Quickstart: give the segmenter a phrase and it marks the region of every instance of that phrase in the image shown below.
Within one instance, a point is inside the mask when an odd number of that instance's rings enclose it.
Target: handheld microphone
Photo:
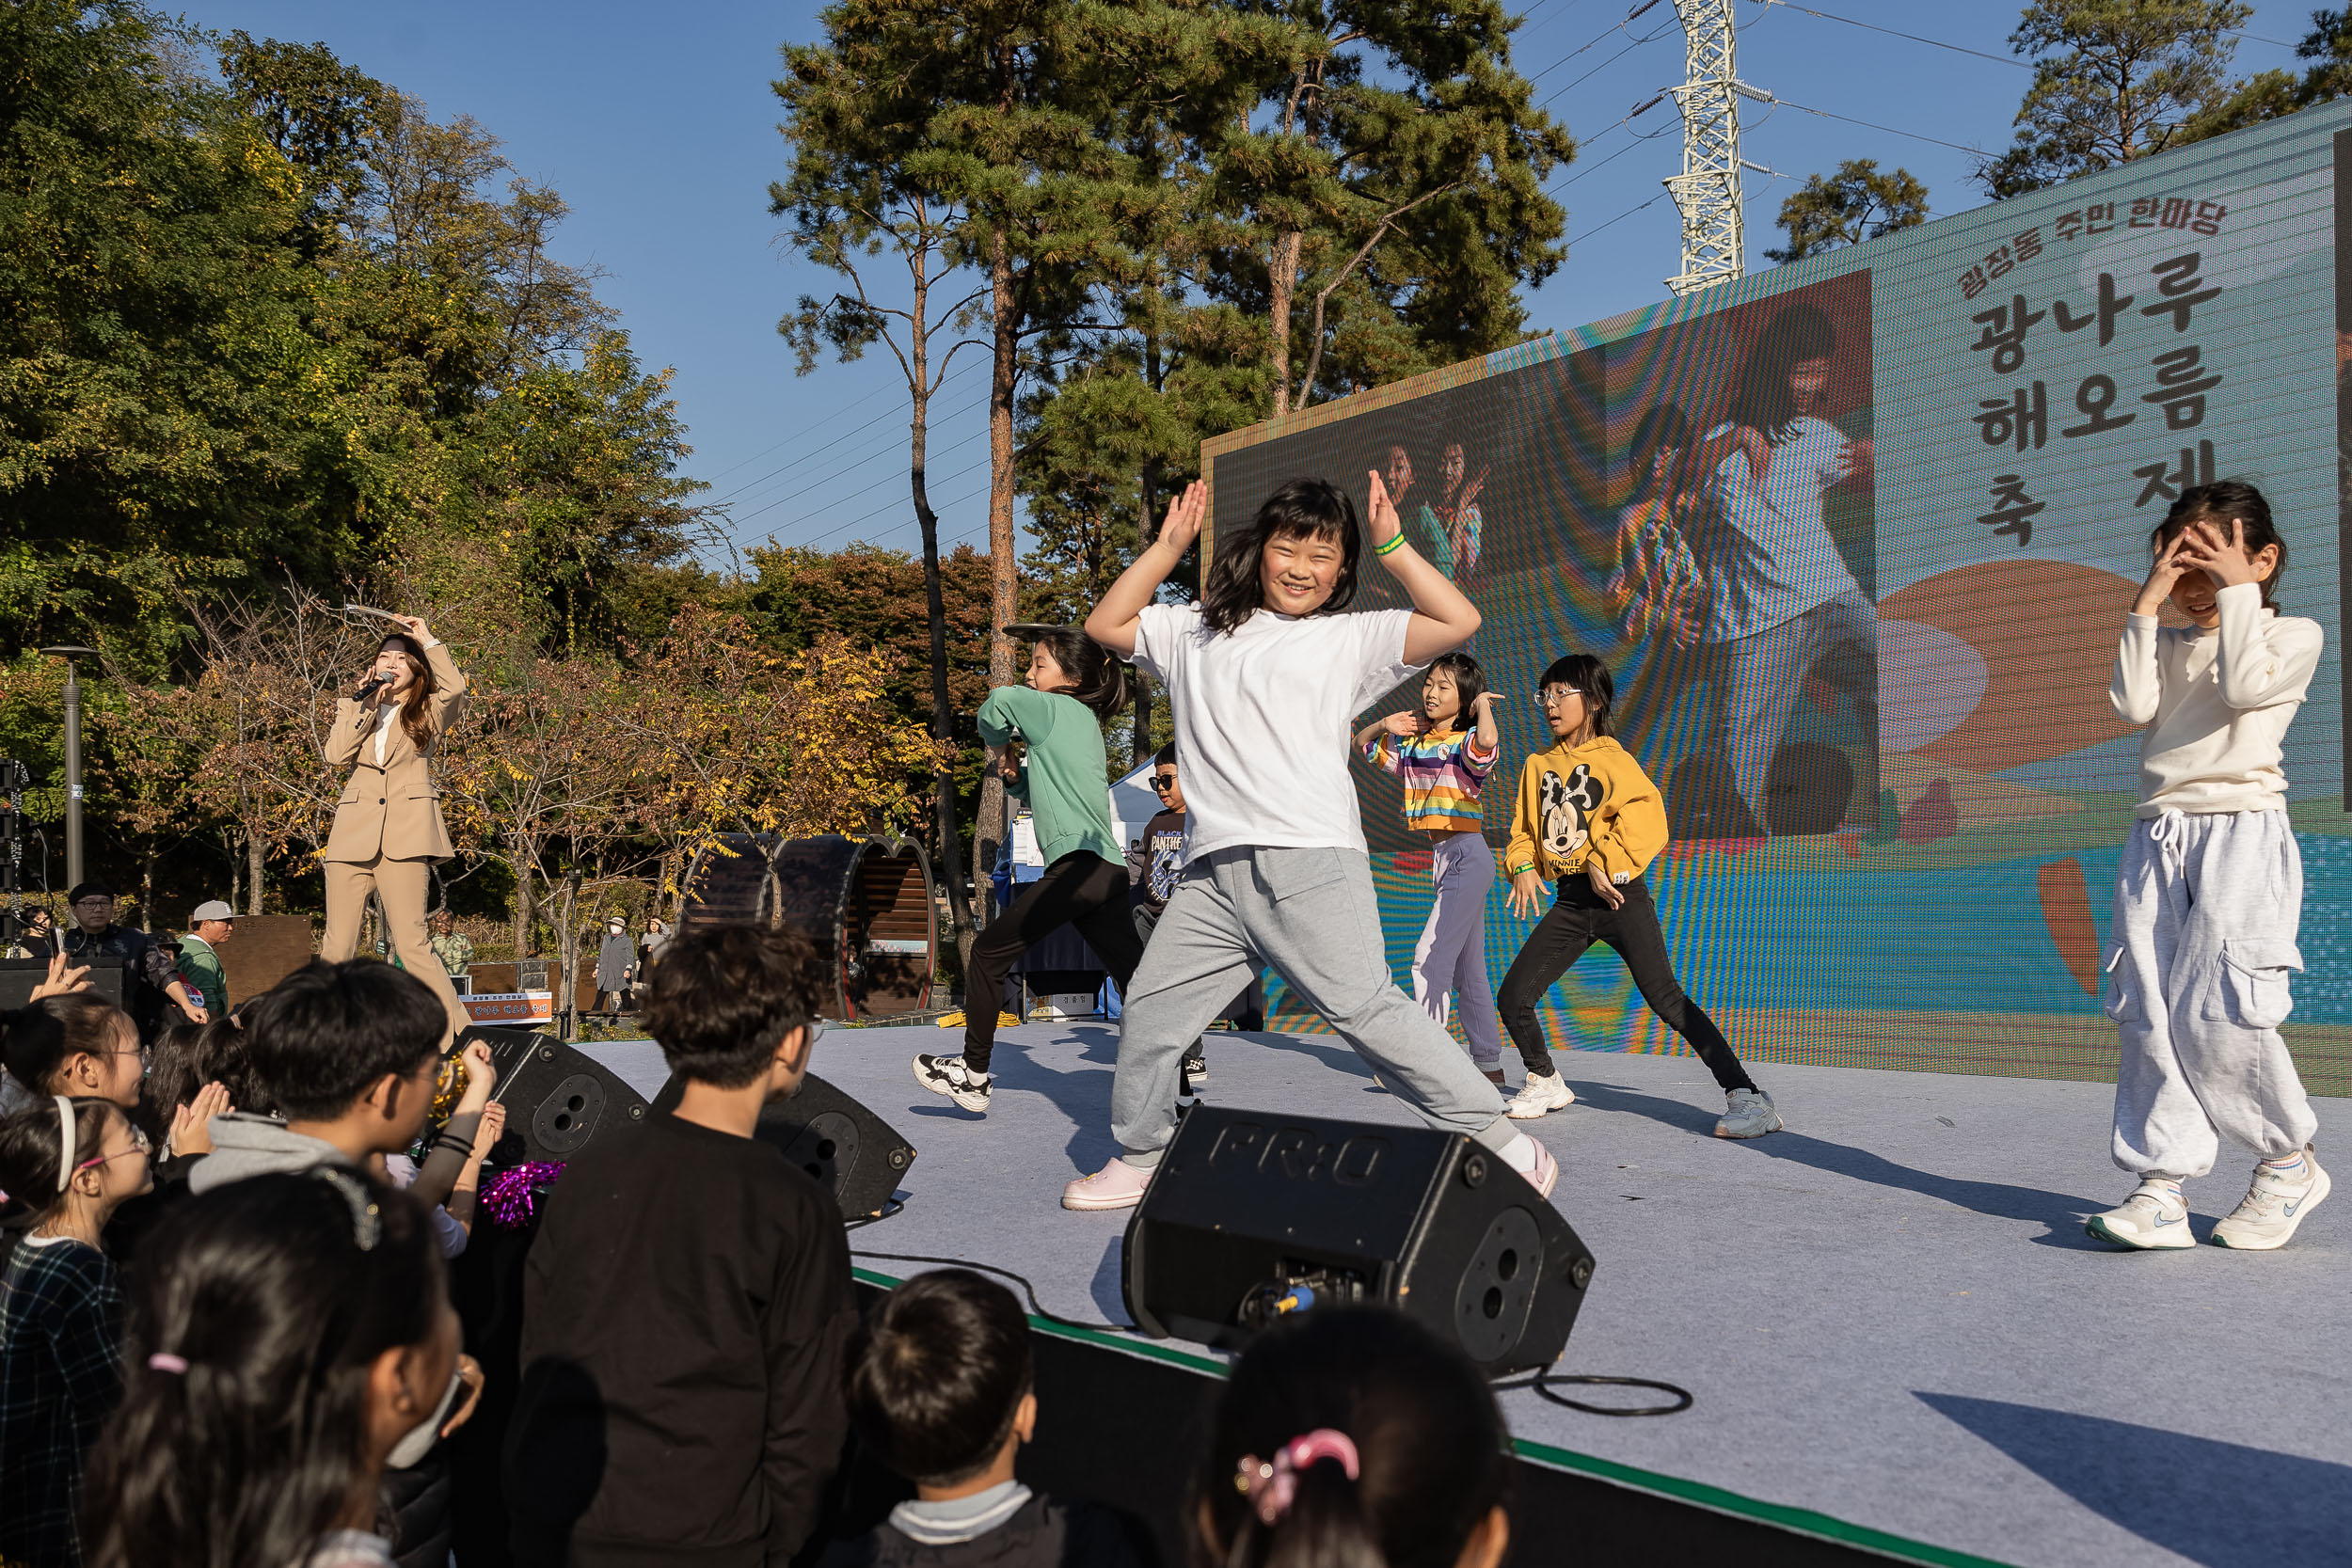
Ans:
[[[381,672],[371,673],[367,680],[351,695],[354,702],[364,701],[379,687],[389,684],[391,677]]]

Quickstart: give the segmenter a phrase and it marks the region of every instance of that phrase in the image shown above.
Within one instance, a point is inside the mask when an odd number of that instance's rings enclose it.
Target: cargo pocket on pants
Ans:
[[[2109,1020],[2119,1022],[2144,1022],[2145,1012],[2141,1004],[2136,969],[2129,961],[2126,950],[2121,943],[2111,944],[2103,963],[2106,981],[2102,998],[2102,1010]]]
[[[2304,968],[2297,945],[2281,939],[2224,939],[2218,995],[2208,1002],[2205,1017],[2225,1019],[2248,1029],[2275,1028],[2291,1011],[2290,976]]]

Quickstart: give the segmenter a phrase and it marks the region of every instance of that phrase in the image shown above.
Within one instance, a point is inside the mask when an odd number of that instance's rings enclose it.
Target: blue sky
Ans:
[[[728,506],[734,542],[838,545],[856,538],[911,550],[917,542],[907,497],[905,393],[894,362],[881,356],[800,377],[774,323],[802,293],[828,289],[827,277],[780,246],[765,193],[787,161],[771,89],[781,44],[818,37],[817,5],[702,0],[659,8],[604,0],[403,0],[393,6],[289,0],[194,0],[184,14],[202,26],[328,44],[348,61],[421,99],[438,119],[469,113],[501,137],[519,171],[555,185],[574,210],[555,246],[563,260],[606,270],[602,287],[648,366],[668,366],[694,451],[687,468]],[[1740,75],[1786,102],[1745,104],[1744,153],[1785,177],[1746,176],[1750,265],[1761,269],[1781,198],[1808,174],[1857,156],[1908,168],[1927,182],[1935,216],[1980,204],[1963,148],[2003,146],[2029,72],[2007,59],[2016,7],[1994,0],[1827,0],[1809,8],[1876,24],[1880,32],[1779,3],[1738,0]],[[1681,77],[1684,43],[1670,2],[1623,22],[1638,0],[1533,0],[1514,44],[1516,61],[1584,148],[1553,185],[1569,212],[1569,260],[1528,302],[1534,327],[1569,327],[1654,301],[1678,264],[1678,230],[1659,181],[1679,169],[1679,127],[1670,101],[1624,125],[1628,110]],[[985,543],[984,372],[968,350],[934,408],[930,489],[947,542]],[[2241,72],[2289,64],[2312,5],[2262,0],[2236,55]],[[1898,36],[1899,32],[2003,57],[1992,60]]]

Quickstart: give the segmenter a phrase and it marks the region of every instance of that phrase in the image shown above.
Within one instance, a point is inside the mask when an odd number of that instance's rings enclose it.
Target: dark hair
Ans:
[[[1607,667],[1595,656],[1581,653],[1564,656],[1547,668],[1541,678],[1540,687],[1565,684],[1583,695],[1596,736],[1613,734],[1613,680]]]
[[[1124,664],[1076,627],[1024,625],[1006,628],[1034,644],[1043,645],[1073,685],[1066,693],[1094,711],[1100,719],[1107,719],[1127,705],[1131,696]]]
[[[1453,1568],[1480,1522],[1507,1497],[1511,1472],[1506,1432],[1490,1389],[1467,1357],[1412,1320],[1384,1307],[1326,1307],[1282,1322],[1251,1343],[1226,1384],[1184,1519],[1196,1530],[1205,1511],[1215,1540],[1203,1543],[1202,1560],[1246,1568]],[[1291,1440],[1322,1428],[1342,1432],[1357,1445],[1360,1475],[1351,1482],[1338,1461],[1316,1462],[1298,1476],[1293,1506],[1267,1527],[1234,1481],[1245,1461],[1269,1462]]]
[[[236,1014],[214,1018],[203,1024],[181,1023],[165,1030],[152,1048],[147,1081],[147,1100],[167,1117],[179,1107],[190,1103],[203,1085],[219,1081],[227,1090],[231,1103],[240,1112],[269,1113],[276,1108],[256,1080],[247,1053],[246,1033]]]
[[[2274,590],[2284,576],[2288,562],[2288,547],[2275,527],[2269,504],[2257,487],[2244,481],[2229,480],[2185,488],[2150,536],[2153,551],[2197,521],[2210,520],[2225,525],[2234,520],[2243,523],[2243,546],[2249,558],[2275,545],[2279,552],[2277,567],[2259,586],[2264,606],[2275,609]]]
[[[12,1018],[4,1047],[7,1072],[25,1087],[43,1094],[55,1092],[54,1079],[69,1060],[78,1055],[105,1056],[117,1049],[116,1041],[126,1028],[135,1037],[135,1024],[121,1008],[90,991],[50,997],[18,1011]]]
[[[643,1019],[674,1075],[724,1089],[743,1088],[766,1074],[782,1039],[818,1016],[824,965],[810,937],[788,922],[772,929],[742,925],[704,926],[682,931],[665,947],[653,972]]]
[[[401,724],[414,747],[421,753],[430,752],[436,737],[428,705],[437,683],[422,644],[405,633],[389,633],[379,643],[378,656],[386,649],[396,649],[411,661],[417,677],[401,705]]]
[[[1158,750],[1153,756],[1152,765],[1155,768],[1162,766],[1176,766],[1177,758],[1175,743],[1171,741]]]
[[[256,1085],[277,1110],[294,1119],[327,1119],[341,1115],[385,1076],[408,1077],[437,1054],[450,1024],[442,1004],[421,979],[376,959],[357,958],[334,963],[315,959],[258,998],[246,1021],[246,1054]]]
[[[1635,483],[1630,499],[1636,502],[1650,496],[1658,483],[1655,472],[1657,455],[1667,450],[1688,450],[1693,437],[1690,419],[1677,404],[1668,402],[1656,404],[1645,411],[1636,427],[1629,457]]]
[[[421,1208],[405,1195],[339,1168],[327,1174],[255,1176],[188,1200],[142,1249],[126,1322],[123,1400],[92,1453],[81,1514],[87,1568],[246,1568],[304,1563],[367,1480],[368,1380],[373,1362],[386,1351],[422,1343],[433,1334],[444,1291],[443,1263]],[[178,1357],[185,1371],[151,1368],[152,1355]]]
[[[1326,480],[1302,478],[1286,482],[1266,499],[1247,528],[1229,542],[1219,541],[1200,599],[1203,622],[1213,633],[1231,632],[1264,604],[1259,568],[1265,543],[1276,537],[1326,538],[1339,542],[1343,555],[1331,594],[1314,614],[1337,613],[1348,608],[1357,590],[1360,540],[1357,513],[1350,496]]]
[[[58,1180],[62,1153],[61,1118],[54,1098],[42,1098],[25,1105],[0,1122],[0,1191],[7,1194],[13,1211],[10,1227],[36,1222],[55,1210],[65,1197],[67,1186]],[[74,1098],[70,1101],[74,1115],[77,1164],[99,1148],[109,1124],[109,1115],[124,1114],[113,1101],[97,1098]]]
[[[87,896],[103,896],[111,899],[119,896],[112,888],[101,882],[92,880],[78,883],[69,892],[67,901],[69,906],[78,903]]]
[[[1728,422],[1756,428],[1775,445],[1786,440],[1799,411],[1788,383],[1793,366],[1808,359],[1827,359],[1835,353],[1836,338],[1830,323],[1819,309],[1808,304],[1795,304],[1782,310],[1768,324],[1749,350],[1738,374]]]
[[[1488,689],[1483,669],[1474,657],[1465,652],[1457,650],[1440,656],[1432,661],[1426,673],[1433,674],[1442,670],[1452,676],[1459,700],[1459,708],[1454,721],[1457,726],[1467,728],[1475,721],[1470,707]]]
[[[1034,1376],[1029,1323],[1010,1291],[966,1269],[943,1269],[899,1284],[876,1307],[851,1345],[844,1382],[854,1427],[891,1469],[920,1485],[952,1485],[983,1472],[1002,1448]]]

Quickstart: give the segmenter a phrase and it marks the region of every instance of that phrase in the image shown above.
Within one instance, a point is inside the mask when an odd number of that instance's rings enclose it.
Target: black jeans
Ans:
[[[1128,909],[1129,882],[1124,865],[1080,849],[1057,859],[978,935],[972,947],[966,982],[964,1061],[973,1072],[988,1071],[1006,982],[1013,965],[1028,948],[1065,924],[1074,924],[1124,992],[1144,950]]]
[[[1535,1011],[1546,992],[1597,940],[1617,951],[1651,1010],[1691,1046],[1725,1090],[1756,1087],[1710,1017],[1687,999],[1673,975],[1649,889],[1639,878],[1619,887],[1625,900],[1621,909],[1610,910],[1581,873],[1563,878],[1554,905],[1540,920],[1503,979],[1497,1000],[1502,1022],[1516,1043],[1530,1074],[1547,1077],[1556,1072]]]

